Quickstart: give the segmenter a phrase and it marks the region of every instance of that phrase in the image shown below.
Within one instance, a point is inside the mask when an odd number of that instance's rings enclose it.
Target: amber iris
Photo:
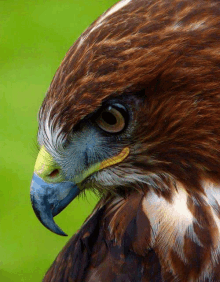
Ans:
[[[112,106],[108,106],[102,110],[96,121],[96,122],[100,128],[106,132],[111,133],[118,133],[122,131],[125,127],[126,123],[124,111],[124,108],[123,110],[120,108]]]

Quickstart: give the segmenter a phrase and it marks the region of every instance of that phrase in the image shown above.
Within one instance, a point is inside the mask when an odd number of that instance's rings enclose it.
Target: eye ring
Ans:
[[[102,110],[96,120],[97,125],[104,131],[108,133],[119,133],[123,131],[127,124],[127,111],[125,107],[119,104],[114,104],[116,105],[109,105]]]

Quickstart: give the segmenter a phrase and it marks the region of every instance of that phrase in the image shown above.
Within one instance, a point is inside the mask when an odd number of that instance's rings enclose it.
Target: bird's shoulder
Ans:
[[[70,240],[57,257],[45,276],[44,282],[54,281],[58,282],[71,281],[78,282],[85,281],[90,282],[97,281],[119,281],[134,282],[161,281],[160,263],[157,255],[153,249],[149,247],[149,235],[150,230],[149,221],[142,208],[143,194],[136,193],[126,198],[120,197],[111,198],[107,197],[99,202],[93,212],[89,217],[81,228]]]
[[[145,193],[139,192],[133,192],[126,197],[116,196],[109,196],[100,200],[93,212],[87,219],[82,227],[72,238],[58,256],[44,278],[44,282],[67,282],[71,281],[78,282],[97,282],[101,281],[112,282],[142,282],[155,281],[159,282],[192,281],[206,282],[211,281],[220,281],[218,262],[220,258],[219,249],[219,232],[220,220],[216,213],[220,200],[220,189],[211,182],[205,182],[202,195],[190,193],[179,183],[170,186],[170,195],[157,191],[149,190]]]

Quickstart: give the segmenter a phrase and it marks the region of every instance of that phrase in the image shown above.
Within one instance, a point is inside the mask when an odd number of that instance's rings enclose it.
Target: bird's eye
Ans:
[[[102,110],[100,114],[96,120],[96,122],[100,128],[106,132],[111,133],[118,133],[122,131],[125,128],[127,119],[126,121],[127,112],[125,108],[121,105],[117,105],[108,106]]]

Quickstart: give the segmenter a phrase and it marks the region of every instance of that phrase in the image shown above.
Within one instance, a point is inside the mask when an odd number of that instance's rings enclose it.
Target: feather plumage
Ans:
[[[86,30],[69,50],[55,75],[39,113],[39,143],[55,154],[59,151],[63,152],[72,132],[79,130],[78,125],[100,109],[103,104],[110,99],[118,99],[126,102],[132,110],[134,121],[129,132],[118,140],[118,146],[127,145],[130,150],[129,156],[117,165],[99,172],[84,180],[83,184],[86,188],[90,185],[101,192],[102,197],[94,211],[77,234],[71,239],[58,256],[44,278],[44,282],[85,281],[127,281],[143,282],[152,281],[197,281],[201,282],[220,281],[219,261],[220,253],[220,125],[220,6],[219,1],[192,0],[158,0],[154,1],[138,0],[123,0],[106,12]]]

